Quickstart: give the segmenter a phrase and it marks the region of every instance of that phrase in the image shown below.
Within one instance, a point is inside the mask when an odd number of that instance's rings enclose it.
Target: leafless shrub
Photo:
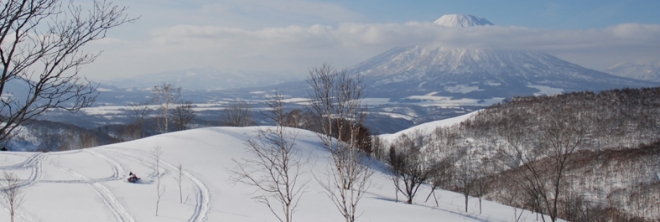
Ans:
[[[238,127],[251,126],[256,124],[253,119],[252,115],[249,108],[249,104],[242,100],[234,100],[227,109],[225,109],[221,117],[221,121],[224,125],[229,126],[234,126]]]
[[[20,180],[16,174],[5,171],[3,175],[2,186],[3,184],[2,190],[0,190],[2,197],[9,208],[11,222],[15,221],[16,210],[20,207],[24,200],[23,188],[20,184]]]
[[[179,130],[184,130],[188,129],[188,126],[192,121],[195,117],[195,113],[193,109],[193,106],[191,101],[186,101],[176,106],[176,107],[174,111],[173,120],[174,124],[178,129]]]

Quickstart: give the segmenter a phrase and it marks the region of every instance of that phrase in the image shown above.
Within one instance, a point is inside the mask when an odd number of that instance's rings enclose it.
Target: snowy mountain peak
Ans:
[[[484,18],[476,16],[464,14],[448,14],[442,16],[434,22],[436,24],[449,27],[463,27],[482,26],[495,25]]]
[[[611,75],[582,67],[548,54],[539,52],[457,48],[438,46],[410,46],[406,47],[396,47],[357,65],[353,70],[359,70],[370,87],[370,95],[378,95],[384,98],[419,98],[417,96],[430,96],[451,98],[455,97],[476,99],[505,98],[520,96],[542,94],[554,94],[565,92],[590,90],[595,91],[607,89],[630,87],[634,88],[643,87],[652,87],[650,83]]]

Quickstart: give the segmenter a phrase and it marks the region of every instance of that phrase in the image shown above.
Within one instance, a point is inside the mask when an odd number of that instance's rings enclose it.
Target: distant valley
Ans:
[[[457,48],[434,45],[412,45],[395,47],[358,64],[344,69],[338,68],[352,74],[361,74],[366,88],[369,117],[365,124],[375,133],[392,133],[427,122],[457,116],[487,107],[518,96],[547,95],[579,91],[598,91],[620,88],[654,87],[660,84],[651,81],[652,72],[647,72],[650,68],[643,69],[638,65],[622,65],[613,67],[610,71],[618,76],[582,67],[543,52],[515,51],[473,48]],[[131,117],[127,112],[127,105],[143,103],[151,98],[150,87],[166,82],[183,89],[182,98],[193,103],[198,118],[204,122],[217,122],[220,115],[233,102],[239,100],[247,101],[258,118],[259,110],[265,108],[265,100],[276,90],[282,92],[286,99],[288,110],[302,109],[310,87],[304,79],[283,78],[273,75],[235,71],[224,71],[211,68],[201,68],[152,74],[105,83],[99,86],[99,94],[93,107],[86,108],[75,114],[58,111],[46,115],[41,119],[68,123],[91,129],[110,125],[131,123]],[[453,28],[475,28],[494,24],[482,18],[464,15],[448,15],[436,20],[435,24]]]

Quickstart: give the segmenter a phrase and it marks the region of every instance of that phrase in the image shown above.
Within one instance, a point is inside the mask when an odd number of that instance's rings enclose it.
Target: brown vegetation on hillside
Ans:
[[[559,218],[575,221],[657,221],[660,213],[660,88],[644,88],[640,89],[624,89],[599,92],[576,92],[551,96],[520,97],[486,108],[460,124],[435,130],[444,134],[425,135],[427,153],[438,158],[453,156],[454,178],[461,174],[458,169],[468,169],[479,174],[478,178],[487,178],[486,194],[469,191],[469,196],[481,196],[502,203],[549,215],[553,221]],[[455,141],[453,149],[438,149],[432,145],[432,141],[439,140],[450,134]],[[444,183],[441,188],[466,193],[468,184],[455,180],[450,183]]]

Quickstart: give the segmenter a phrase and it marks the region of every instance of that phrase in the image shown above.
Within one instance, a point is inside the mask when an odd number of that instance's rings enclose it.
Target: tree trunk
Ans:
[[[467,214],[468,210],[468,202],[469,196],[467,195],[465,195],[465,211]]]

